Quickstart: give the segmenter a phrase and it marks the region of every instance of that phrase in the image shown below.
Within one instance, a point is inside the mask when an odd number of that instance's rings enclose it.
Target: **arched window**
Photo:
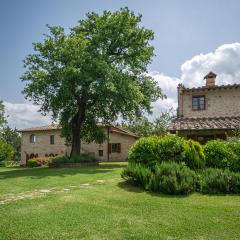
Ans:
[[[33,133],[31,136],[30,134],[30,143],[35,143],[36,141],[36,137]]]

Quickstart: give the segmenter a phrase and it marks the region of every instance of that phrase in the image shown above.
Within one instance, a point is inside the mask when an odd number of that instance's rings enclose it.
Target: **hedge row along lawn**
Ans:
[[[14,168],[0,168],[0,240],[65,239],[71,240],[76,239],[203,239],[240,239],[240,199],[239,195],[213,196],[194,194],[187,196],[171,196],[151,193],[143,191],[139,188],[128,185],[121,179],[120,174],[125,163],[102,164],[98,167],[90,167],[70,169],[60,169],[38,168],[34,169]]]

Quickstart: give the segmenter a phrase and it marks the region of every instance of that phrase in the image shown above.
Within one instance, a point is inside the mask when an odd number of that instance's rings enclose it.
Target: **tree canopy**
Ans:
[[[5,113],[5,107],[4,103],[0,99],[0,161],[7,160],[20,160],[21,144],[21,140],[20,135],[17,131],[16,129],[11,129],[8,125],[7,117]]]
[[[154,48],[150,43],[154,36],[152,31],[141,26],[142,15],[137,15],[126,7],[115,12],[104,11],[102,15],[93,12],[87,14],[85,19],[79,21],[77,25],[70,29],[70,33],[66,34],[62,27],[54,27],[48,26],[49,32],[42,42],[33,43],[34,53],[27,56],[24,63],[26,70],[21,79],[26,83],[23,92],[28,99],[41,106],[42,114],[52,113],[53,119],[58,119],[62,127],[62,134],[72,145],[72,155],[79,155],[81,139],[89,141],[103,142],[105,136],[97,123],[108,124],[115,121],[120,117],[124,119],[130,119],[151,112],[151,103],[159,98],[163,97],[161,90],[153,79],[147,75],[147,67],[153,56]]]
[[[168,127],[171,121],[174,117],[174,114],[173,109],[168,110],[170,111],[163,112],[157,117],[153,121],[149,121],[149,119],[145,116],[140,117],[135,119],[130,122],[122,123],[122,127],[127,129],[131,131],[140,137],[144,137],[154,135],[162,136],[166,134],[168,130]]]

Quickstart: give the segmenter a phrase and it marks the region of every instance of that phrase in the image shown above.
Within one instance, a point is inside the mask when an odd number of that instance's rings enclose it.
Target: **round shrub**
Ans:
[[[158,152],[158,163],[165,162],[166,161],[172,162],[176,162],[180,163],[180,162],[184,161],[185,155],[185,140],[175,135],[166,135],[160,139],[157,150]]]
[[[13,159],[15,152],[13,147],[9,144],[4,141],[0,140],[0,162],[3,161],[9,161],[13,160]]]
[[[204,147],[204,152],[206,159],[206,166],[209,167],[227,169],[225,168],[230,168],[232,162],[235,161],[236,157],[236,156],[230,147],[224,142],[220,140],[214,140],[207,142],[207,143]]]
[[[27,162],[27,166],[31,168],[37,167],[41,166],[40,165],[37,160],[38,159],[29,159]]]
[[[192,140],[187,140],[189,141],[185,141],[185,156],[184,160],[187,166],[190,168],[195,170],[204,168],[205,164],[205,156],[203,150],[203,148],[201,144]]]
[[[200,188],[202,193],[212,194],[223,193],[240,193],[240,174],[238,173],[231,172],[231,171],[227,169],[223,170],[224,169],[209,168],[204,171],[200,184]]]
[[[195,172],[188,168],[188,167],[181,164],[174,163],[168,162],[164,162],[157,166],[156,165],[155,173],[151,178],[149,187],[152,191],[165,193],[168,194],[188,194],[194,191],[196,187],[197,179]]]
[[[133,144],[129,151],[129,162],[134,163],[138,163],[143,164],[147,166],[152,167],[157,163],[158,155],[158,151],[157,151],[159,143],[161,138],[157,136],[153,136],[149,137],[143,137],[141,138]]]
[[[134,183],[143,187],[145,188],[143,189],[148,189],[150,179],[152,174],[151,170],[147,167],[141,164],[129,163],[127,167],[123,169],[122,174],[121,172],[121,177],[127,181]]]
[[[181,138],[174,135],[167,135],[163,137],[154,136],[148,137],[144,137],[139,140],[130,148],[129,155],[129,162],[140,163],[152,168],[157,164],[165,161],[169,161],[180,162],[184,161],[185,153],[185,148],[184,144],[185,140]]]

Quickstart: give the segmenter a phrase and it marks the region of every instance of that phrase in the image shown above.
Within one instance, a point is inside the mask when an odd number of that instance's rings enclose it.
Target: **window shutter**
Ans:
[[[112,148],[111,143],[108,143],[108,153],[109,153],[113,152],[110,150],[112,150],[111,146]]]
[[[118,150],[117,148],[118,151],[116,152],[121,153],[121,143],[118,143]]]

